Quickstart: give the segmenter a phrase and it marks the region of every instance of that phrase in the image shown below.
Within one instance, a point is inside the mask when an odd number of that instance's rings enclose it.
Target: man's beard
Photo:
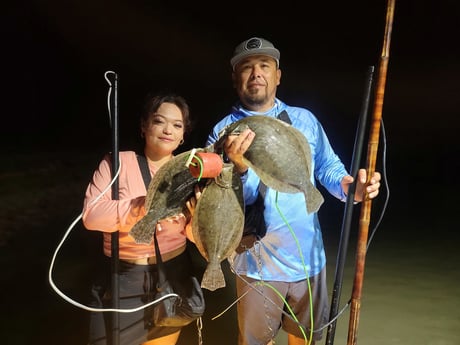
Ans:
[[[265,105],[264,104],[266,100],[264,96],[256,94],[245,94],[243,95],[244,103],[253,107],[257,107],[263,105]]]

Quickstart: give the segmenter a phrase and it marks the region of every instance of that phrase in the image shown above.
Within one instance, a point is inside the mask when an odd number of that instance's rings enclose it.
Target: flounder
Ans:
[[[285,122],[273,117],[258,115],[246,117],[227,126],[222,132],[218,140],[208,150],[212,149],[216,152],[222,152],[225,139],[228,135],[240,133],[249,127],[256,134],[253,141],[248,149],[244,154],[244,163],[254,170],[261,180],[269,187],[280,192],[291,193],[304,193],[308,213],[316,212],[324,201],[322,195],[310,180],[311,172],[311,153],[310,146],[305,137],[300,131]]]
[[[136,223],[129,233],[134,239],[138,243],[150,244],[153,239],[153,235],[157,222],[162,219],[181,213],[188,214],[188,210],[186,206],[186,201],[194,195],[194,186],[198,182],[197,178],[193,177],[189,169],[186,165],[193,150],[191,150],[178,154],[162,166],[153,177],[148,187],[145,205],[147,213],[138,223]]]
[[[232,254],[240,242],[242,235],[244,223],[244,204],[242,183],[239,174],[235,173],[233,169],[233,164],[227,162],[224,166],[220,175],[213,179],[209,179],[207,184],[203,190],[201,196],[197,202],[192,221],[192,230],[196,246],[202,256],[208,263],[201,282],[201,287],[213,291],[219,288],[225,287],[225,279],[221,266],[221,262]]]

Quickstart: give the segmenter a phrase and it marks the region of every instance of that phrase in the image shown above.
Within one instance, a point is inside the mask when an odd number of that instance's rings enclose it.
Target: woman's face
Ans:
[[[146,144],[150,149],[167,154],[171,154],[182,142],[184,135],[184,129],[183,116],[181,111],[175,104],[166,102],[161,104],[161,105],[155,113],[151,115],[144,132]]]

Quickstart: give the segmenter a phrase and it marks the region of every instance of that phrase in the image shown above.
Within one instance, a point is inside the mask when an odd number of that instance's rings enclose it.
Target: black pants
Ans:
[[[146,304],[155,298],[158,274],[156,265],[135,265],[119,261],[119,309],[132,309]],[[118,312],[119,322],[119,333],[120,345],[137,345],[149,340],[168,335],[177,332],[181,328],[173,327],[163,327],[155,326],[152,321],[153,305],[139,311],[127,313],[123,312]],[[108,345],[113,344],[112,337],[112,312],[92,312],[90,318],[89,345]],[[192,262],[187,249],[184,253],[164,263],[168,280],[173,284],[181,284],[188,281],[193,272]],[[112,308],[112,297],[110,286],[110,259],[108,258],[105,264],[107,275],[99,282],[95,282],[92,286],[92,299],[91,306],[95,308]]]

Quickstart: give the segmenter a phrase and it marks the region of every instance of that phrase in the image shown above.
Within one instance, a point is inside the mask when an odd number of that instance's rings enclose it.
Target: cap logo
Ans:
[[[252,37],[240,43],[234,50],[232,58],[230,59],[230,63],[233,69],[243,59],[249,56],[254,55],[262,55],[271,57],[276,60],[277,66],[279,69],[279,64],[280,52],[274,47],[272,43],[262,38],[256,37]]]
[[[246,44],[246,50],[258,49],[262,47],[262,41],[260,39],[256,38],[251,38],[253,39],[248,40]]]

